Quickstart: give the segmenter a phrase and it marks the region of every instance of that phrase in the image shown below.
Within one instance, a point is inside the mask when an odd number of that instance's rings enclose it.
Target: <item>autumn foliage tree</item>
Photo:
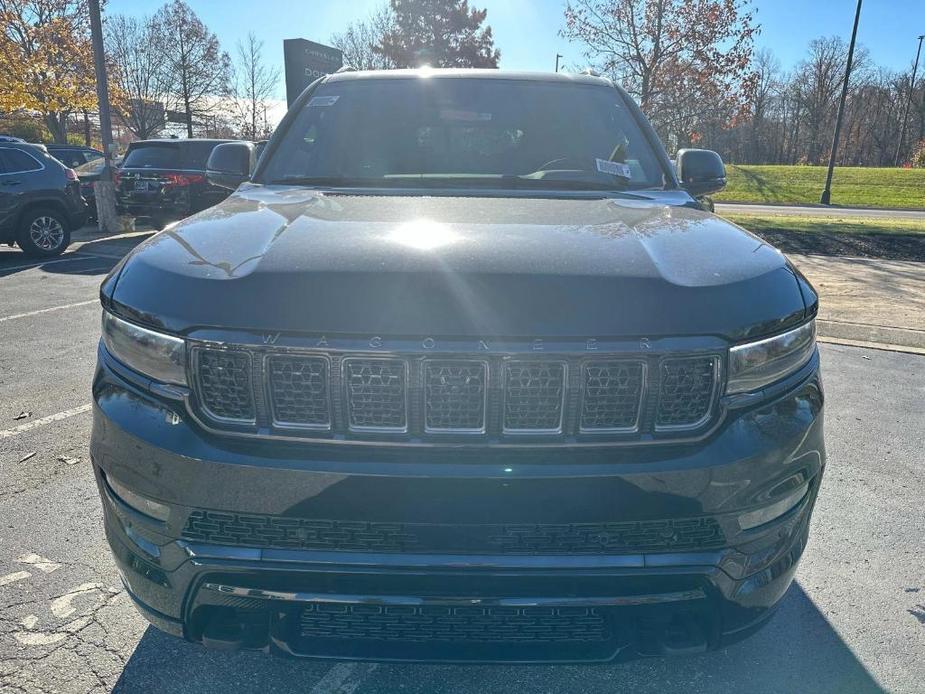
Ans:
[[[748,0],[571,0],[566,4],[563,37],[582,43],[585,56],[595,68],[623,85],[635,97],[669,146],[680,146],[696,142],[703,122],[719,118],[732,123],[748,107],[756,81],[750,65],[758,28]]]
[[[401,68],[412,68],[424,65],[437,67],[497,68],[501,52],[494,47],[491,26],[483,26],[488,11],[470,8],[466,0],[390,0],[392,23],[373,50],[391,65]]]
[[[95,81],[87,2],[81,0],[0,0],[0,111],[12,112],[27,110],[40,112],[55,141],[65,143],[67,117],[76,112],[96,109]]]

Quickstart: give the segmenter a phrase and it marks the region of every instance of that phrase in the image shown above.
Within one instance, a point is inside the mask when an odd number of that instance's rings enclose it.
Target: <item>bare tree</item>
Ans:
[[[105,26],[105,39],[107,53],[115,68],[112,72],[113,80],[123,94],[123,105],[118,111],[127,128],[140,139],[147,139],[158,135],[165,126],[165,105],[169,96],[166,74],[168,48],[163,44],[163,27],[152,17],[138,19],[121,15],[115,15],[107,18]]]
[[[389,57],[373,50],[393,28],[393,17],[389,5],[383,5],[369,15],[367,19],[350,23],[343,32],[333,34],[330,39],[331,45],[341,50],[343,54],[344,64],[358,70],[370,70],[387,69],[395,67]]]
[[[203,23],[183,0],[174,0],[159,10],[155,19],[164,29],[163,39],[170,48],[166,52],[166,72],[172,102],[184,113],[188,137],[193,137],[193,122],[205,123],[213,112],[221,108],[222,98],[228,95],[231,69],[231,61],[229,55],[221,49],[218,38]]]
[[[266,111],[269,101],[276,92],[279,79],[279,68],[266,65],[263,58],[263,41],[258,40],[254,32],[249,32],[246,39],[238,42],[232,93],[232,98],[235,120],[241,124],[240,131],[245,139],[254,140],[265,139],[270,132],[266,117]]]

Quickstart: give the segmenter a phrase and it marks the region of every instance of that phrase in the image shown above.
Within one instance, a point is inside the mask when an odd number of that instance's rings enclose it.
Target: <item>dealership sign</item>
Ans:
[[[343,61],[342,52],[338,49],[303,39],[286,39],[284,43],[284,59],[286,84],[287,106],[291,104],[307,86],[320,77],[333,73],[342,67]]]

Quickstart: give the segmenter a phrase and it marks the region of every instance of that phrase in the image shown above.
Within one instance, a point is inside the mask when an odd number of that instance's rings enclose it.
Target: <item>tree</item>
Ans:
[[[494,48],[491,26],[481,27],[487,16],[487,10],[470,9],[467,0],[389,0],[394,23],[372,50],[397,68],[411,68],[427,65],[434,67],[496,68],[500,59],[500,51]]]
[[[279,70],[264,63],[262,55],[263,43],[250,31],[245,41],[239,41],[237,47],[237,63],[234,68],[234,79],[232,99],[234,106],[235,118],[241,125],[240,129],[243,137],[254,141],[267,138],[269,129],[265,115],[267,106],[276,89],[279,78]]]
[[[376,50],[384,38],[393,28],[393,17],[389,5],[384,5],[377,10],[371,13],[367,19],[353,22],[343,32],[332,34],[330,41],[331,45],[341,50],[343,54],[344,64],[358,70],[375,70],[395,67],[389,57]]]
[[[228,94],[231,65],[230,55],[221,50],[218,38],[209,30],[183,0],[174,0],[159,10],[154,19],[163,29],[163,40],[169,48],[166,52],[166,77],[172,102],[176,104],[176,110],[184,112],[188,137],[193,137],[193,126],[195,121],[204,122],[208,116],[221,107],[221,98]]]
[[[685,145],[705,118],[722,118],[731,122],[744,111],[750,101],[754,85],[754,76],[750,69],[754,38],[758,31],[748,0],[571,0],[566,4],[563,37],[583,43],[585,56],[601,72],[619,82],[633,95],[664,137]]]
[[[95,80],[87,4],[79,0],[0,0],[0,109],[8,112],[31,110],[40,112],[55,142],[67,142],[67,118],[75,112],[96,107]]]
[[[168,47],[163,43],[163,27],[153,18],[148,17],[141,19],[117,15],[107,18],[105,25],[105,39],[107,54],[114,67],[112,80],[119,88],[124,96],[122,108],[117,110],[125,125],[137,138],[146,139],[159,135],[165,124],[165,105],[169,96],[166,71]]]

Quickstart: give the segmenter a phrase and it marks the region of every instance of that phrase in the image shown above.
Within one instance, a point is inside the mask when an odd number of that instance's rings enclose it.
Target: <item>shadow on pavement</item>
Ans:
[[[95,275],[102,277],[118,262],[118,258],[92,256],[71,252],[45,260],[28,257],[22,253],[12,252],[0,252],[0,278],[10,277],[16,274],[34,270],[52,274],[86,275],[90,276]]]
[[[643,660],[613,665],[567,666],[467,666],[363,664],[288,660],[257,653],[226,653],[209,651],[166,635],[149,626],[127,664],[113,692],[397,692],[474,692],[478,694],[530,692],[749,692],[884,692],[800,586],[794,583],[773,621],[750,639],[714,653],[668,659]]]

